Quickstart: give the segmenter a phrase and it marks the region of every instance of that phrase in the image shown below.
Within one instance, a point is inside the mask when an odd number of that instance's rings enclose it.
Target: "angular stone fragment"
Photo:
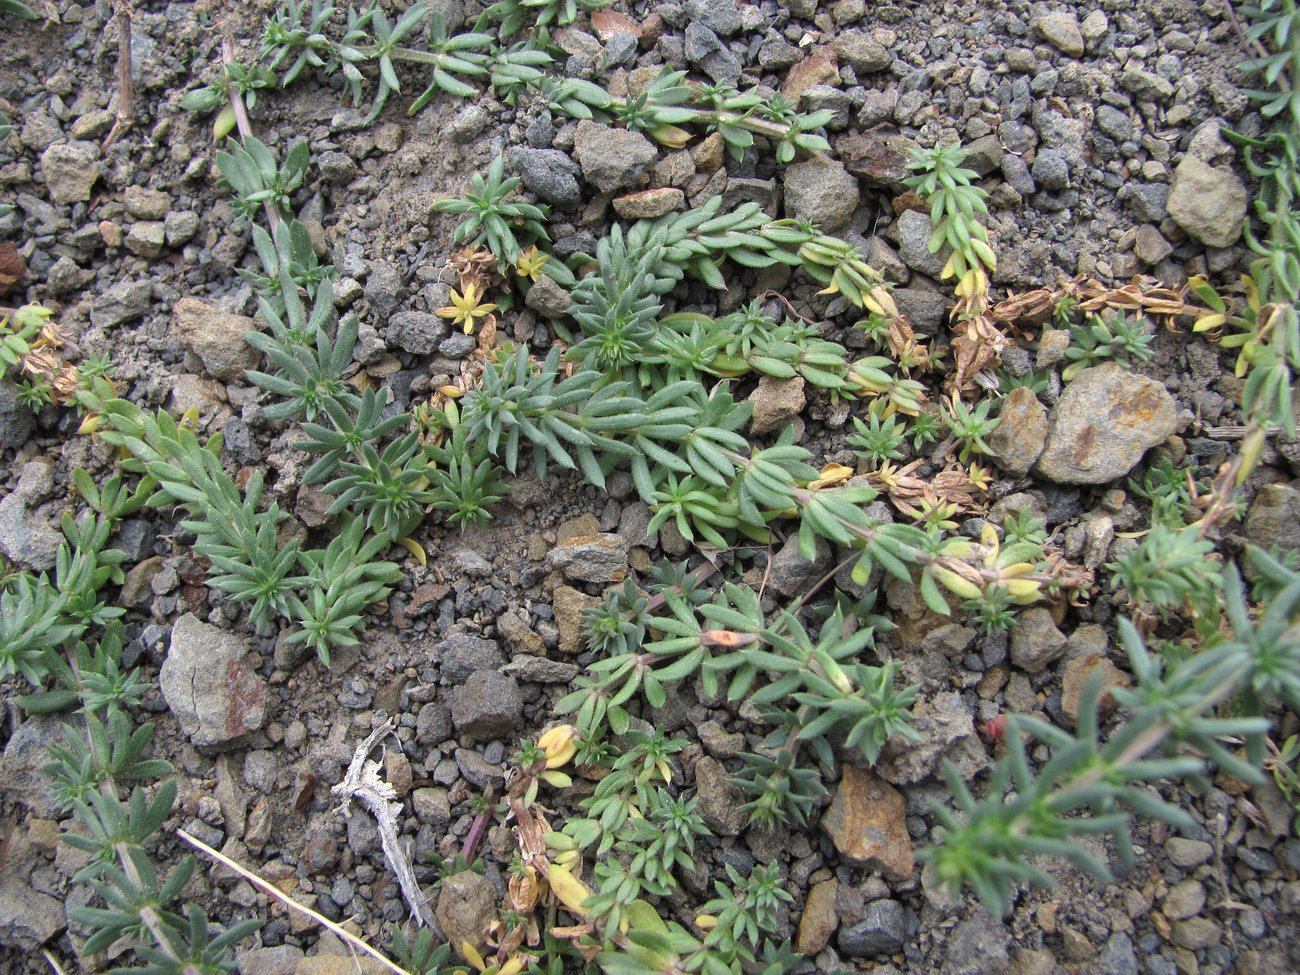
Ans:
[[[464,740],[489,740],[511,735],[522,716],[523,700],[517,681],[512,677],[501,674],[494,670],[477,670],[462,683],[453,688],[451,696],[451,716],[457,730]]]
[[[995,460],[1002,469],[1013,476],[1022,477],[1028,473],[1041,454],[1044,447],[1048,430],[1047,410],[1039,401],[1033,391],[1024,386],[1013,390],[1003,399],[999,423],[988,439]]]
[[[595,533],[576,537],[560,544],[551,551],[548,561],[552,568],[558,568],[568,580],[602,583],[620,582],[625,578],[627,570],[628,545],[625,539],[615,533]]]
[[[1113,697],[1108,693],[1109,689],[1116,687],[1126,688],[1132,685],[1129,677],[1121,671],[1107,658],[1091,653],[1087,653],[1070,659],[1066,664],[1062,682],[1062,711],[1071,724],[1078,723],[1080,698],[1088,680],[1096,670],[1101,676],[1101,692],[1098,708],[1104,719],[1114,710],[1115,704]]]
[[[56,143],[46,148],[41,157],[41,170],[51,198],[56,204],[70,204],[89,200],[93,186],[100,176],[100,164],[97,160],[94,145],[89,143]]]
[[[914,784],[936,773],[942,758],[950,761],[963,780],[969,780],[988,765],[988,756],[982,743],[976,735],[971,711],[958,694],[950,692],[935,694],[932,701],[921,700],[912,707],[912,727],[920,736],[920,740],[911,740],[895,735],[887,744],[877,771],[880,777],[897,786]]]
[[[838,924],[835,902],[839,884],[835,877],[814,885],[809,892],[799,924],[795,945],[796,950],[799,954],[810,957],[821,951],[828,943]]]
[[[914,864],[911,840],[905,822],[905,802],[901,793],[874,775],[851,765],[845,765],[832,804],[822,816],[821,824],[843,857],[853,865],[883,872],[888,879],[897,881],[910,877]]]
[[[716,834],[726,836],[737,836],[748,822],[748,814],[740,811],[746,800],[744,794],[729,781],[729,776],[724,766],[714,759],[705,757],[698,760],[694,770],[699,812],[706,825]]]
[[[464,957],[461,947],[467,941],[479,951],[483,948],[486,928],[496,917],[497,895],[491,881],[481,875],[468,870],[445,878],[440,885],[435,915],[444,936],[458,957]]]
[[[784,182],[786,212],[792,218],[811,222],[826,232],[835,232],[848,223],[858,205],[860,194],[857,181],[839,162],[823,158],[815,158],[789,166],[785,171]]]
[[[1084,38],[1077,18],[1073,12],[1049,12],[1038,17],[1031,23],[1035,33],[1061,52],[1072,57],[1081,57],[1085,49]]]
[[[1064,654],[1066,645],[1066,638],[1057,627],[1048,610],[1042,607],[1032,607],[1020,613],[1012,627],[1010,635],[1010,661],[1025,672],[1031,674],[1040,673]]]
[[[805,381],[802,377],[783,379],[764,375],[749,399],[753,404],[750,432],[756,436],[779,430],[800,413],[806,404]]]
[[[0,945],[32,952],[48,941],[66,926],[64,906],[59,900],[37,891],[16,877],[7,875],[0,877]]]
[[[240,637],[203,622],[188,612],[178,620],[172,630],[170,647],[159,678],[164,699],[193,745],[200,750],[221,751],[239,746],[261,728],[266,718],[267,683],[248,665],[249,646]]]
[[[583,610],[601,605],[602,600],[565,585],[556,586],[553,596],[553,610],[558,630],[558,648],[561,652],[578,653],[584,649],[584,639],[582,629]]]
[[[663,187],[624,195],[613,199],[613,206],[616,213],[625,219],[652,219],[662,216],[679,208],[685,200],[685,195],[682,190],[671,187]]]
[[[240,378],[246,370],[257,365],[260,355],[245,339],[245,333],[256,329],[256,321],[248,317],[227,312],[191,298],[184,298],[173,307],[171,330],[183,347],[196,354],[203,363],[207,373],[217,380],[228,381]]]
[[[1233,245],[1241,235],[1248,206],[1248,192],[1241,180],[1230,169],[1213,167],[1189,154],[1176,168],[1167,204],[1169,214],[1178,225],[1192,237],[1208,246],[1223,248]]]
[[[656,149],[645,137],[638,132],[613,128],[585,120],[580,122],[575,133],[574,154],[580,163],[584,178],[602,192],[610,192],[623,187],[634,185],[647,168],[658,156]]]

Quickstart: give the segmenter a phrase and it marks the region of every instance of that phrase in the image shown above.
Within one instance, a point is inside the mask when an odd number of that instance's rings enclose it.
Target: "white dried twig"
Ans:
[[[384,854],[417,921],[436,930],[436,926],[428,911],[427,901],[416,880],[412,864],[398,840],[397,814],[401,811],[394,788],[380,777],[381,763],[369,760],[368,756],[378,743],[394,729],[391,719],[378,728],[357,748],[342,781],[331,788],[331,794],[343,797],[340,809],[346,817],[350,814],[349,804],[355,798],[375,817]]]

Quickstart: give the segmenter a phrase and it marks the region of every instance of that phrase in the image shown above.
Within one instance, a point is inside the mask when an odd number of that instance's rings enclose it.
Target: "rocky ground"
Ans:
[[[625,86],[630,74],[670,63],[716,81],[764,85],[831,113],[832,158],[778,169],[767,159],[730,160],[715,137],[671,153],[636,135],[552,120],[542,105],[439,99],[412,119],[397,97],[373,126],[316,78],[259,98],[252,125],[271,146],[308,137],[315,166],[298,205],[341,277],[336,294],[363,321],[357,361],[406,408],[453,375],[476,344],[432,314],[449,299],[444,267],[454,220],[429,209],[502,151],[533,197],[550,204],[556,253],[590,251],[612,215],[635,216],[663,203],[756,200],[859,243],[920,331],[941,335],[950,299],[923,215],[895,208],[909,147],[962,138],[990,196],[998,296],[1083,273],[1117,284],[1140,272],[1173,284],[1199,272],[1225,283],[1244,265],[1245,172],[1220,129],[1257,133],[1263,124],[1238,89],[1239,35],[1219,0],[1057,3],[690,0],[674,5],[616,2],[623,19],[586,15],[555,36],[571,74]],[[127,552],[128,657],[159,683],[145,705],[180,779],[179,824],[331,918],[353,917],[372,940],[407,913],[368,815],[340,816],[330,795],[359,741],[389,715],[404,746],[385,757],[423,883],[437,879],[431,857],[457,850],[472,820],[471,798],[501,778],[520,736],[537,731],[585,663],[577,622],[607,584],[689,551],[677,533],[646,536],[649,513],[623,475],[604,493],[564,478],[517,478],[490,526],[461,533],[432,521],[418,532],[430,565],[414,564],[357,651],[340,653],[328,669],[248,624],[242,609],[210,591],[172,511],[127,520],[115,544]],[[681,685],[648,721],[692,740],[679,769],[713,832],[683,884],[695,904],[725,868],[780,861],[795,899],[782,922],[811,969],[922,973],[1280,973],[1300,968],[1300,844],[1279,791],[1221,780],[1206,794],[1164,789],[1203,825],[1187,837],[1139,822],[1137,869],[1109,885],[1051,863],[1056,889],[1025,891],[1004,920],[940,888],[912,857],[931,837],[941,755],[972,777],[992,762],[992,744],[975,729],[1002,712],[1041,712],[1070,728],[1082,674],[1102,658],[1124,680],[1112,624],[1117,605],[1104,576],[1089,606],[1023,611],[1008,637],[985,639],[959,619],[937,626],[909,590],[885,587],[896,630],[884,643],[921,687],[920,744],[891,754],[874,775],[848,765],[827,771],[833,801],[804,835],[749,830],[727,775],[763,735],[747,713]],[[242,378],[257,356],[241,339],[255,309],[251,287],[234,272],[257,261],[215,176],[209,119],[179,109],[181,92],[215,76],[223,36],[251,58],[266,10],[263,4],[140,3],[133,36],[138,123],[105,154],[98,145],[113,123],[117,42],[107,5],[54,0],[57,23],[0,22],[0,103],[18,130],[0,146],[0,201],[17,204],[0,228],[26,261],[27,275],[3,302],[49,304],[85,354],[109,354],[134,402],[200,412],[204,431],[224,433],[226,467],[273,469],[275,494],[309,530],[324,525],[327,500],[301,483],[305,458],[263,414],[259,393]],[[1005,416],[990,520],[1032,507],[1072,558],[1095,569],[1123,552],[1148,515],[1122,479],[1151,446],[1206,478],[1229,454],[1239,386],[1226,355],[1189,334],[1161,333],[1151,362],[1082,376],[1063,390],[1059,342],[1009,350],[1003,365],[1013,375],[1045,370],[1041,406]],[[26,719],[12,705],[3,728],[0,968],[43,973],[42,942],[73,971],[78,933],[64,912],[89,896],[68,883],[79,857],[57,841],[59,812],[40,769],[60,720]],[[80,435],[71,411],[50,409],[35,417],[0,383],[0,552],[22,567],[51,566],[72,467],[108,471],[110,451]],[[221,920],[258,914],[267,922],[240,964],[246,975],[337,972],[341,947],[228,872],[200,870],[186,892]],[[1300,448],[1277,440],[1247,491],[1251,509],[1237,535],[1300,548]],[[514,843],[506,828],[492,827],[482,872],[443,886],[438,919],[451,930],[476,925],[493,910]],[[853,461],[841,442],[846,416],[810,394],[803,435],[818,461]],[[824,573],[785,548],[773,556],[768,595],[791,599]],[[1113,403],[1149,405],[1121,439],[1082,446],[1077,432]],[[553,341],[540,300],[501,326],[540,352]],[[804,281],[784,292],[847,343],[862,342]],[[748,295],[681,294],[682,307],[728,311]],[[760,406],[778,425],[805,407],[759,390]],[[452,24],[478,16],[473,2],[439,0]]]

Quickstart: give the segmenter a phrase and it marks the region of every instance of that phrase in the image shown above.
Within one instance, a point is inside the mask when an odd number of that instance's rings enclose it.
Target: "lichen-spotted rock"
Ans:
[[[1107,484],[1129,473],[1148,449],[1164,441],[1176,431],[1177,417],[1174,400],[1160,382],[1129,372],[1114,362],[1080,372],[1066,388],[1050,415],[1047,443],[1035,468],[1038,475],[1058,484]]]

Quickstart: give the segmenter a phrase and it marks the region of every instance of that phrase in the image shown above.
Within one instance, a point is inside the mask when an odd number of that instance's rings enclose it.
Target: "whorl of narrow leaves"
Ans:
[[[1005,733],[1007,752],[995,769],[983,800],[975,799],[952,767],[945,773],[959,816],[940,806],[935,811],[945,830],[943,842],[922,852],[922,858],[934,863],[941,879],[953,885],[971,884],[992,911],[1005,914],[1017,883],[1050,884],[1050,878],[1027,859],[1034,854],[1062,855],[1101,879],[1110,878],[1109,870],[1073,840],[1076,836],[1100,833],[1112,837],[1124,868],[1132,863],[1128,811],[1190,829],[1193,823],[1187,812],[1162,800],[1146,783],[1203,775],[1209,763],[1248,782],[1260,781],[1266,734],[1271,724],[1263,714],[1268,703],[1278,699],[1294,710],[1300,702],[1300,574],[1272,562],[1272,570],[1286,572],[1289,582],[1254,621],[1234,566],[1225,574],[1224,607],[1232,627],[1232,637],[1174,663],[1152,656],[1129,621],[1120,621],[1120,632],[1136,684],[1131,689],[1113,688],[1107,691],[1129,714],[1104,741],[1098,711],[1100,674],[1092,673],[1081,696],[1078,725],[1074,735],[1026,715],[1008,717]],[[1024,741],[1025,736],[1049,746],[1053,757],[1036,775],[1030,770]],[[1213,717],[1214,707],[1233,697],[1241,701],[1240,718]],[[1246,739],[1246,761],[1235,755],[1227,743],[1236,737]]]

